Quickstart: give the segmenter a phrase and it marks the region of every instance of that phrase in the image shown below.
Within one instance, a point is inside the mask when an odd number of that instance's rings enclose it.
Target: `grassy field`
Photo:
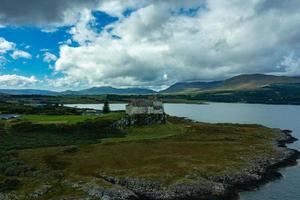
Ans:
[[[66,153],[63,146],[49,147],[20,150],[18,158],[27,165],[48,173],[47,184],[53,185],[56,189],[46,195],[43,199],[50,199],[72,194],[72,197],[80,197],[85,195],[62,184],[62,180],[91,182],[110,188],[110,184],[99,178],[99,174],[115,176],[120,178],[131,177],[158,181],[166,185],[185,182],[193,182],[200,178],[235,173],[247,167],[252,160],[261,156],[275,156],[277,152],[272,143],[277,136],[274,130],[257,125],[219,124],[213,124],[189,122],[176,118],[169,117],[167,124],[160,125],[138,126],[123,129],[123,135],[117,135],[113,138],[98,139],[90,136],[90,143],[86,142],[71,135],[68,136],[70,141],[77,145],[78,150],[70,153]],[[22,185],[17,190],[18,195],[33,191],[46,180],[35,177],[21,177]],[[102,119],[113,120],[119,118],[118,114],[104,115]],[[47,140],[45,135],[43,142],[46,147],[51,138]],[[36,139],[31,142],[41,142],[43,139]]]
[[[159,180],[168,184],[183,180],[187,176],[204,176],[228,174],[243,169],[254,157],[263,155],[276,154],[271,142],[275,135],[272,130],[264,127],[254,125],[212,124],[188,124],[177,122],[173,124],[161,125],[155,125],[144,127],[134,127],[126,130],[126,136],[121,138],[113,138],[105,139],[101,144],[87,145],[80,146],[80,151],[72,154],[62,154],[62,147],[46,148],[22,151],[21,157],[29,163],[37,167],[48,168],[54,170],[53,163],[64,163],[62,169],[67,177],[92,177],[98,172],[118,176],[125,176],[140,177],[144,179]],[[51,160],[44,159],[51,157]]]
[[[89,119],[94,119],[98,116],[91,116],[73,115],[24,115],[22,118],[22,119],[30,121],[34,123],[70,123],[74,124],[80,122],[82,122]]]
[[[4,128],[9,126],[15,122],[9,120],[7,121],[0,121],[0,150],[18,149],[33,148],[51,146],[79,145],[82,144],[92,144],[101,142],[101,140],[107,137],[111,138],[118,137],[123,137],[124,133],[118,131],[98,129],[100,130],[91,132],[88,127],[79,133],[70,132],[49,132],[48,130],[44,129],[28,132],[18,131],[17,133],[13,133],[9,132],[9,128]],[[50,125],[48,124],[69,125],[73,125],[72,129],[76,129],[76,123],[80,122],[82,123],[89,119],[94,121],[94,123],[103,123],[110,124],[119,119],[123,116],[123,113],[117,112],[113,112],[108,114],[99,116],[88,116],[74,115],[63,116],[41,115],[24,115],[22,120],[31,122],[35,124]]]

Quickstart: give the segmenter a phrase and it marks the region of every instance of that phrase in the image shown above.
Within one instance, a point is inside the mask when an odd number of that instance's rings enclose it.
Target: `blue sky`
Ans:
[[[292,0],[285,2],[278,0],[239,1],[233,0],[224,1],[212,0],[189,0],[185,1],[175,0],[170,1],[134,0],[42,0],[27,0],[25,5],[23,0],[0,1],[0,88],[33,88],[57,90],[78,89],[97,86],[134,87],[145,87],[159,90],[179,81],[204,81],[219,80],[240,74],[259,73],[294,76],[300,76],[300,1]]]
[[[71,40],[72,36],[69,32],[72,26],[65,26],[56,28],[55,31],[49,30],[45,30],[41,28],[32,26],[19,26],[9,25],[7,26],[0,27],[0,36],[6,40],[15,44],[15,49],[27,52],[31,55],[31,58],[22,57],[15,59],[12,57],[13,50],[5,53],[4,56],[7,61],[1,68],[1,74],[16,74],[27,77],[33,76],[42,81],[46,77],[52,79],[58,78],[63,76],[62,74],[53,70],[53,66],[56,60],[45,61],[44,57],[46,52],[50,53],[58,57],[59,55],[59,46]],[[95,18],[95,22],[91,26],[95,32],[101,32],[105,26],[118,20],[118,17],[111,16],[101,11],[92,11],[92,14]],[[79,45],[75,40],[67,45],[75,47]],[[52,89],[51,86],[46,89]],[[47,87],[45,84],[43,87]]]

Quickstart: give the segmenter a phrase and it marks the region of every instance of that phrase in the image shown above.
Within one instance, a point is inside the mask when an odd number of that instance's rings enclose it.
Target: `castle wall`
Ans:
[[[126,108],[126,114],[130,115],[143,114],[163,114],[164,112],[163,107],[161,106],[156,106],[161,108],[157,109],[156,107],[156,109],[152,106],[137,106],[127,105]]]

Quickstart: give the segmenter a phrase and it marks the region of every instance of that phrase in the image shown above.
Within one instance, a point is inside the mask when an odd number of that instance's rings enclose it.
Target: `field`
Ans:
[[[62,146],[76,144],[88,144],[99,143],[103,138],[107,137],[111,138],[116,136],[120,137],[125,134],[117,131],[109,130],[103,130],[95,131],[88,127],[80,131],[79,127],[76,123],[80,123],[84,125],[89,122],[91,123],[86,125],[87,127],[92,123],[104,123],[109,124],[122,117],[124,115],[118,112],[114,112],[109,114],[101,116],[92,116],[70,115],[63,116],[47,115],[24,115],[22,118],[21,124],[17,131],[11,131],[12,127],[20,124],[19,120],[12,120],[6,121],[0,121],[0,141],[0,150],[20,149],[29,148],[33,148],[49,146]],[[34,127],[35,124],[41,125],[35,131],[25,131],[26,128]],[[58,126],[57,130],[62,129],[62,131],[48,130],[53,126]],[[30,122],[26,124],[22,124],[22,122]]]
[[[257,125],[213,124],[189,122],[178,118],[169,117],[167,124],[143,126],[135,126],[122,130],[122,135],[112,137],[98,138],[92,135],[88,142],[77,136],[69,135],[69,145],[77,145],[65,147],[63,143],[58,146],[19,150],[17,158],[25,165],[37,170],[44,175],[36,176],[29,175],[18,177],[22,184],[17,188],[16,193],[22,195],[33,192],[45,183],[45,175],[47,178],[46,184],[54,188],[40,199],[48,199],[72,195],[72,197],[86,197],[86,193],[66,185],[65,182],[95,184],[99,186],[109,188],[114,186],[100,177],[106,175],[121,178],[131,177],[151,181],[157,181],[166,186],[181,183],[191,183],[197,180],[215,176],[236,173],[247,167],[254,159],[264,156],[276,156],[277,152],[272,143],[277,136],[274,130]],[[120,114],[103,115],[103,119],[115,120]],[[44,146],[53,146],[47,144],[48,140],[44,136]],[[30,142],[42,142],[38,138]],[[39,121],[29,116],[28,120]],[[29,137],[38,137],[32,135]],[[54,119],[47,118],[51,121]]]
[[[22,119],[30,121],[34,123],[69,123],[74,124],[80,122],[82,122],[89,119],[94,119],[98,116],[90,116],[72,115],[24,115],[22,118]]]

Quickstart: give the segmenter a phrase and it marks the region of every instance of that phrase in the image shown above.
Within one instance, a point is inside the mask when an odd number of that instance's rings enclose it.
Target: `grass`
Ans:
[[[125,134],[125,136],[120,138],[116,137],[117,138],[106,138],[102,140],[102,143],[107,144],[116,142],[137,141],[147,140],[164,138],[176,135],[183,134],[187,131],[185,127],[181,125],[173,124],[168,124],[164,125],[156,125],[146,126],[130,127],[124,130]]]
[[[253,159],[263,156],[276,156],[277,152],[272,143],[278,135],[273,130],[259,125],[215,124],[188,122],[178,118],[169,117],[167,124],[160,125],[136,126],[123,130],[123,135],[107,138],[98,138],[94,136],[89,136],[85,140],[76,136],[68,134],[64,141],[71,141],[60,145],[78,144],[79,151],[64,154],[64,147],[58,146],[19,150],[19,158],[27,164],[42,171],[63,174],[64,180],[91,182],[97,181],[97,184],[107,187],[112,186],[98,177],[98,173],[115,176],[122,178],[127,177],[135,177],[147,180],[155,180],[167,185],[177,183],[198,181],[196,179],[239,172],[248,166]],[[45,200],[58,197],[71,195],[77,197],[81,197],[85,195],[61,184],[60,179],[53,177],[47,181],[56,188],[44,197]],[[29,137],[33,147],[37,143],[47,146],[57,139],[48,134],[28,135],[18,139],[25,142]],[[42,180],[34,178],[24,178],[22,187],[17,192],[21,194],[33,191]],[[115,120],[121,118],[123,113],[112,113],[101,117],[94,120]],[[27,186],[27,182],[35,183]]]
[[[177,124],[157,125],[145,127],[134,127],[126,130],[127,135],[123,138],[108,139],[99,144],[89,145],[82,145],[79,152],[71,154],[61,154],[61,147],[47,148],[23,151],[21,155],[24,160],[37,167],[54,170],[58,163],[62,163],[62,169],[67,177],[92,177],[99,172],[115,176],[126,177],[124,176],[137,177],[152,180],[158,180],[166,184],[169,184],[184,180],[186,176],[193,177],[203,177],[228,174],[236,172],[246,167],[254,157],[265,155],[276,155],[276,151],[273,147],[271,143],[276,136],[272,130],[264,127],[253,125],[245,125],[221,124],[217,125],[211,124],[189,124],[175,123]]]
[[[36,123],[45,123],[50,124],[61,123],[74,124],[88,120],[96,119],[97,120],[108,120],[112,121],[120,119],[123,115],[123,113],[121,112],[111,112],[111,113],[104,115],[96,116],[90,115],[25,115],[21,118],[24,120],[31,121],[29,122]]]
[[[15,133],[5,132],[5,122],[7,127],[12,122],[8,121],[0,121],[0,150],[21,149],[54,146],[78,145],[83,144],[89,144],[100,143],[102,139],[107,137],[112,138],[117,137],[119,138],[124,137],[124,134],[119,131],[99,129],[100,130],[96,132],[92,132],[87,128],[86,130],[79,133],[65,132],[53,132],[49,133],[46,129],[29,132],[22,132],[22,131]],[[99,116],[66,116],[59,116],[37,115],[25,115],[24,119],[28,120],[34,123],[43,124],[60,124],[65,123],[70,124],[74,124],[74,128],[76,128],[76,123],[85,121],[83,120],[92,119],[100,122],[105,122],[105,124],[110,124],[119,119],[124,115],[120,112],[113,112],[108,114]]]
[[[91,116],[73,115],[24,115],[22,118],[22,119],[30,121],[34,123],[69,123],[74,124],[80,122],[82,122],[89,119],[94,119],[98,116]]]

